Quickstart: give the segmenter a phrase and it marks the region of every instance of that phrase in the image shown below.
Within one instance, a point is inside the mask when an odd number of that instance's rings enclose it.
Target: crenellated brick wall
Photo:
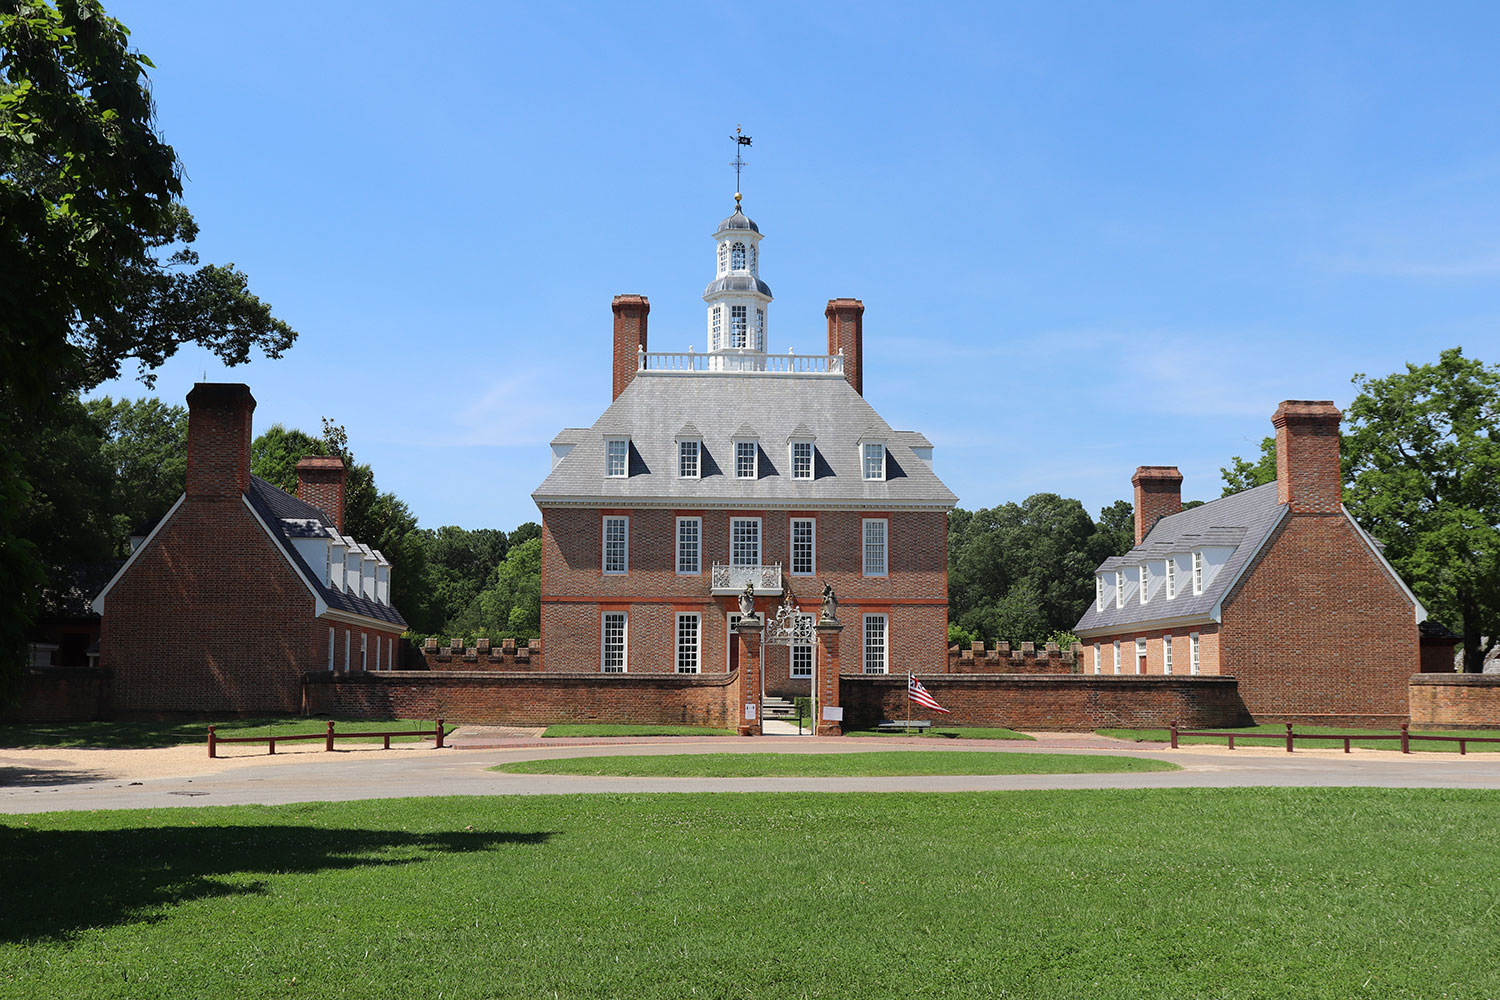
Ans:
[[[1061,651],[1057,643],[1046,643],[1042,650],[1037,650],[1034,643],[1027,642],[1014,649],[1007,642],[1000,642],[992,649],[987,649],[983,642],[975,642],[968,649],[955,644],[948,649],[947,673],[1020,674],[1082,674],[1082,657],[1077,653],[1078,646]]]
[[[449,722],[530,726],[590,722],[730,727],[734,725],[735,675],[724,673],[692,675],[507,672],[461,671],[407,671],[338,675],[315,671],[303,677],[306,713],[373,718],[442,718]]]
[[[445,645],[434,637],[426,640],[419,652],[428,670],[439,671],[538,671],[543,669],[540,639],[519,642],[513,639],[503,639],[498,646],[486,638],[477,639],[474,647],[468,647],[462,638],[453,638]]]

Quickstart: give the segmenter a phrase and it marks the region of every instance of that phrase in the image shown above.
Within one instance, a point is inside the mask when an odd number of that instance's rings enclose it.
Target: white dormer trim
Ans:
[[[675,462],[676,472],[679,479],[697,480],[702,478],[703,454],[702,436],[688,436],[680,436],[674,439]],[[684,445],[691,445],[693,457],[693,471],[689,474],[684,471]]]
[[[604,474],[606,478],[628,478],[630,461],[630,437],[626,435],[610,434],[604,436],[605,458],[605,467]],[[617,456],[617,445],[623,446],[623,456]],[[617,468],[615,458],[622,457],[622,461]]]
[[[811,436],[789,438],[787,446],[787,458],[790,477],[795,480],[813,480],[816,476],[816,449],[815,438]],[[805,446],[807,450],[807,469],[805,475],[798,475],[797,453],[799,446]]]
[[[293,573],[304,585],[314,600],[314,617],[323,617],[329,609],[320,592],[298,567],[281,543],[275,531],[257,513],[248,496],[241,494],[241,500],[253,519],[267,535],[273,549],[281,555]],[[388,627],[394,629],[395,625],[387,622]]]
[[[858,446],[859,450],[858,455],[860,465],[862,480],[869,482],[881,482],[886,481],[888,468],[888,448],[885,440],[878,438],[864,438],[859,441]],[[878,475],[871,475],[871,458],[878,460]],[[873,456],[869,453],[871,449],[879,449],[878,454]]]
[[[1115,605],[1117,609],[1123,609],[1124,605],[1125,581],[1126,575],[1122,568],[1115,571]]]
[[[171,520],[186,499],[184,492],[145,537],[142,542],[133,549],[129,556],[90,604],[94,613],[104,615],[105,597],[116,584],[129,570],[140,555],[144,551]]]
[[[758,437],[737,436],[732,439],[733,453],[732,457],[734,478],[743,481],[759,480],[758,457],[760,448]],[[749,445],[751,450],[750,459],[750,472],[748,476],[741,473],[740,452],[743,445]]]

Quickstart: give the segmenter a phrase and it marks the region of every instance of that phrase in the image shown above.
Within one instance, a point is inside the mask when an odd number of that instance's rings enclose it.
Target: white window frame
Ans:
[[[731,245],[730,256],[730,272],[745,272],[748,268],[748,251],[745,241],[736,241]]]
[[[680,576],[693,576],[702,575],[702,517],[676,517],[675,528],[675,558],[676,574]],[[688,524],[693,525],[693,556],[691,568],[684,569],[684,548],[683,527]]]
[[[734,470],[736,479],[749,481],[758,479],[758,461],[759,447],[758,440],[752,439],[735,439],[734,444]],[[741,449],[746,447],[750,448],[750,475],[741,474]]]
[[[766,343],[766,313],[764,308],[757,308],[755,312],[756,318],[754,330],[754,348],[759,351],[764,352]]]
[[[365,673],[368,669],[368,633],[361,632],[361,671]]]
[[[1124,589],[1125,575],[1123,570],[1115,570],[1115,583],[1116,587],[1115,604],[1117,609],[1122,609],[1124,606]]]
[[[1096,604],[1097,610],[1101,612],[1104,610],[1105,602],[1104,600],[1105,586],[1103,575],[1096,573]]]
[[[386,643],[386,670],[394,670],[394,653],[393,644],[394,640],[387,638]]]
[[[601,673],[628,673],[628,638],[629,626],[628,611],[603,611],[600,616],[601,632]],[[608,620],[613,617],[618,617],[620,622],[619,669],[609,669]]]
[[[630,446],[628,437],[607,437],[605,441],[606,457],[606,478],[629,478],[629,454]],[[616,459],[620,460],[616,471]],[[621,446],[618,455],[616,446]]]
[[[758,566],[763,565],[762,559],[764,538],[762,518],[758,517],[734,517],[730,519],[729,534],[730,566]],[[753,523],[755,527],[755,558],[753,562],[742,562],[737,560],[735,533],[736,525]]]
[[[676,616],[675,643],[675,672],[679,674],[696,674],[701,672],[702,629],[702,616],[698,613],[684,613],[678,612]],[[684,626],[691,621],[690,646],[684,644]],[[690,662],[685,665],[685,655]]]
[[[749,346],[749,331],[748,306],[731,304],[730,309],[729,338],[729,348],[734,349],[743,349]]]
[[[809,680],[813,677],[816,652],[814,642],[795,642],[790,645],[789,662],[789,678],[797,680]],[[806,673],[798,673],[798,663],[799,655],[806,658]],[[800,615],[806,624],[812,624],[813,614]]]
[[[678,440],[678,477],[684,479],[701,479],[702,463],[702,449],[701,440],[696,438],[684,438]],[[691,472],[686,471],[689,451],[691,455]]]
[[[328,668],[329,672],[333,672],[335,668],[336,629],[330,625],[329,630],[328,655]]]
[[[789,445],[789,462],[793,480],[812,480],[815,475],[815,466],[816,456],[815,443],[811,440],[793,440]],[[806,448],[806,470],[804,475],[799,469],[798,454],[799,448]]]
[[[718,273],[721,275],[729,273],[729,241],[726,240],[719,243],[718,264]]]
[[[1199,633],[1190,633],[1190,674],[1197,675],[1201,673],[1201,661],[1200,638]]]
[[[889,531],[889,520],[885,518],[861,518],[861,541],[862,575],[866,577],[889,577],[890,548]],[[869,531],[872,524],[881,524],[881,562],[877,572],[872,566],[870,558],[870,544]]]
[[[863,481],[885,481],[887,469],[887,450],[884,442],[875,441],[861,442],[860,449],[861,470]],[[879,449],[879,474],[875,476],[870,475],[872,458],[871,449]]]
[[[1140,584],[1139,603],[1144,605],[1149,603],[1148,592],[1148,565],[1143,563],[1138,568]]]
[[[1170,634],[1163,636],[1163,675],[1173,675],[1173,652],[1172,648],[1173,638]]]
[[[1120,640],[1113,640],[1113,673],[1119,676],[1122,672],[1121,656],[1122,658],[1122,645]]]
[[[723,308],[721,304],[715,304],[710,311],[711,324],[710,335],[710,351],[716,351],[720,349],[723,339]]]
[[[1195,550],[1192,554],[1192,582],[1194,595],[1201,595],[1203,592],[1203,553]]]
[[[789,523],[789,576],[815,576],[817,571],[817,518],[790,518]],[[808,543],[810,564],[806,571],[798,571],[797,566],[797,529],[799,524],[805,524],[810,528]]]
[[[605,575],[626,575],[629,570],[629,553],[630,517],[623,515],[604,515],[601,521],[601,572]],[[610,523],[614,521],[623,522],[623,532],[620,569],[610,569]]]
[[[889,617],[885,614],[865,614],[862,618],[862,673],[867,674],[876,674],[883,675],[889,673]],[[870,624],[877,619],[880,623],[880,632],[879,669],[871,669],[871,661]]]
[[[1176,593],[1175,564],[1175,557],[1169,554],[1166,558],[1165,569],[1165,596],[1167,600],[1175,599]]]
[[[1094,657],[1094,674],[1098,675],[1102,674],[1102,649],[1101,644],[1096,642],[1093,647]]]
[[[1135,673],[1144,673],[1149,672],[1148,668],[1142,669],[1141,662],[1143,659],[1148,660],[1148,641],[1143,637],[1138,637],[1135,641]]]

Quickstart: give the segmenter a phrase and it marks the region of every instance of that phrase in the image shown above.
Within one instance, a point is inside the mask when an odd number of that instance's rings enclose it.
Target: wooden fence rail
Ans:
[[[1412,741],[1458,742],[1460,755],[1466,755],[1468,743],[1500,743],[1500,737],[1441,736],[1409,733],[1409,724],[1401,724],[1399,734],[1346,734],[1294,733],[1293,723],[1285,723],[1285,752],[1293,752],[1295,740],[1323,740],[1342,741],[1344,753],[1351,753],[1351,741],[1400,741],[1400,752],[1410,754]],[[1228,749],[1235,749],[1235,739],[1283,739],[1279,734],[1247,732],[1205,731],[1180,729],[1175,721],[1170,724],[1171,749],[1179,749],[1179,736],[1227,738]]]
[[[435,737],[436,748],[443,748],[445,735],[444,720],[438,719],[434,730],[398,731],[358,731],[341,733],[335,732],[335,722],[329,719],[325,732],[318,733],[272,736],[218,737],[215,725],[208,726],[208,756],[216,759],[218,743],[269,743],[268,754],[276,754],[276,743],[288,741],[324,740],[326,751],[333,752],[335,739],[353,739],[383,737],[383,749],[390,749],[391,737],[412,736]]]

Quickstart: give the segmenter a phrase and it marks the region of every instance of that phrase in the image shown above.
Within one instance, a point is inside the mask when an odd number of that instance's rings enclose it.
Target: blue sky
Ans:
[[[529,495],[550,468],[547,443],[562,426],[590,425],[610,400],[611,296],[648,294],[652,349],[704,348],[703,287],[714,275],[712,228],[732,207],[734,125],[755,137],[744,179],[745,208],[763,230],[762,275],[771,286],[770,351],[825,349],[824,303],[840,295],[865,301],[866,396],[893,426],[924,431],[936,444],[936,470],[971,509],[1055,491],[1097,509],[1128,494],[1137,464],[1178,464],[1187,497],[1213,498],[1230,455],[1253,455],[1281,398],[1353,398],[1352,374],[1382,375],[1456,345],[1488,362],[1500,361],[1500,8],[1492,4],[1051,3],[995,5],[274,3],[116,2],[108,5],[152,61],[160,129],[182,158],[205,261],[234,262],[301,337],[285,358],[228,369],[190,348],[160,370],[157,394],[178,403],[199,378],[248,382],[258,402],[256,432],[275,422],[316,431],[324,414],[346,425],[355,454],[429,526],[509,527],[538,515]],[[142,395],[129,378],[99,391]]]

